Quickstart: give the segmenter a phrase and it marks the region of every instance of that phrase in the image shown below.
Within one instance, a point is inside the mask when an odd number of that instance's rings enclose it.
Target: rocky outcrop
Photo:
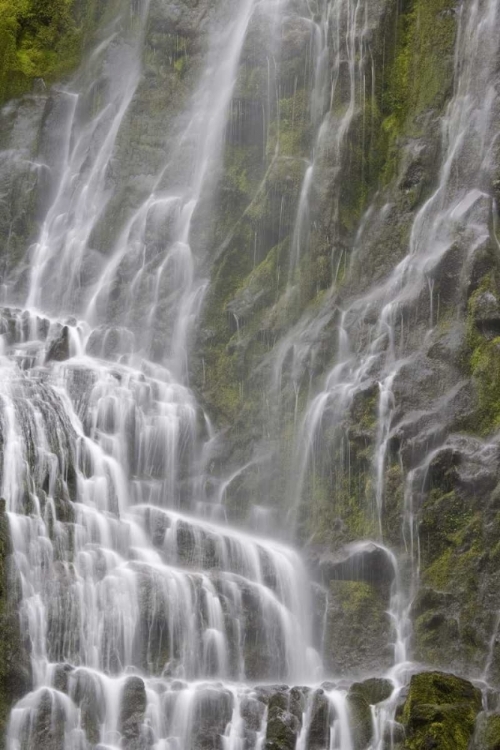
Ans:
[[[411,679],[408,695],[400,713],[400,719],[405,729],[406,738],[403,747],[413,750],[425,750],[429,748],[436,748],[460,750],[467,750],[474,732],[474,724],[482,706],[481,692],[469,682],[453,675],[436,672],[416,674]]]

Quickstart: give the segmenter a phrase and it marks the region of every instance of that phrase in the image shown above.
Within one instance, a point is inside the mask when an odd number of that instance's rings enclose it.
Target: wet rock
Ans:
[[[243,649],[244,647],[245,673],[247,679],[264,681],[276,677],[286,679],[286,654],[283,643],[271,643],[269,639],[264,637],[263,622],[264,615],[258,594],[252,586],[242,586],[242,602],[245,615]]]
[[[122,695],[120,721],[120,725],[122,736],[122,745],[125,750],[143,750],[149,746],[147,732],[144,726],[144,721],[147,702],[144,681],[138,677],[130,677],[126,682]]]
[[[55,671],[54,682],[54,687],[58,690],[64,693],[68,693],[69,681],[69,676],[75,668],[69,664],[58,664]]]
[[[22,632],[20,628],[19,605],[19,586],[12,563],[12,545],[9,524],[5,510],[5,499],[0,499],[0,629],[2,635],[0,639],[0,678],[3,688],[0,692],[0,733],[4,730],[12,704],[32,689],[32,678],[30,654],[31,650],[31,643],[27,632]]]
[[[101,357],[107,359],[116,359],[121,356],[131,353],[134,345],[134,336],[132,332],[125,328],[101,326],[93,331],[89,338],[86,349],[86,353],[92,356]]]
[[[411,679],[408,696],[398,717],[405,729],[408,746],[415,750],[467,750],[474,730],[474,724],[482,704],[481,692],[468,681],[451,674],[436,672],[415,674]]]
[[[494,338],[500,334],[500,304],[496,295],[491,291],[487,290],[475,296],[473,310],[474,322],[483,335],[489,338]]]
[[[285,707],[281,699],[276,696],[271,700],[269,705],[265,744],[265,750],[294,750],[301,727],[299,719]]]
[[[368,747],[373,735],[373,726],[371,710],[368,702],[360,692],[349,692],[346,700],[349,714],[352,742],[354,750],[364,750]]]
[[[314,693],[311,711],[310,724],[307,739],[307,746],[309,750],[322,750],[326,747],[329,747],[330,735],[331,706],[323,690],[318,690]]]
[[[393,649],[390,643],[391,624],[387,613],[388,597],[383,595],[379,590],[365,582],[347,581],[331,581],[329,589],[326,617],[325,644],[325,659],[327,669],[334,674],[345,676],[361,675],[368,673],[380,673],[389,668],[393,660]]]
[[[390,697],[394,689],[393,683],[389,680],[384,678],[369,678],[369,679],[353,684],[350,689],[350,694],[357,694],[362,695],[369,704],[373,705],[383,701]]]
[[[61,330],[51,341],[48,346],[46,357],[46,362],[55,361],[64,361],[70,358],[69,343],[69,330],[68,326],[63,326]]]
[[[318,566],[322,579],[326,582],[334,580],[349,581],[363,581],[378,587],[389,587],[395,576],[395,570],[393,560],[385,549],[373,543],[361,543],[348,546],[336,554],[327,553],[319,557]]]
[[[256,695],[242,696],[240,708],[241,715],[245,722],[246,729],[256,733],[260,730],[263,716],[265,711],[265,703],[259,699],[258,692]]]
[[[207,687],[198,691],[193,719],[193,747],[197,750],[211,750],[219,746],[220,738],[224,733],[232,715],[233,705],[233,695],[221,686],[219,687]]]
[[[493,713],[481,712],[477,718],[473,738],[470,746],[470,750],[500,750],[500,713]]]
[[[86,735],[87,740],[91,743],[97,743],[100,738],[100,726],[104,720],[105,704],[101,683],[99,677],[95,674],[81,670],[77,670],[69,675],[70,693],[76,705],[79,706],[81,714],[81,723]]]
[[[59,750],[64,747],[65,733],[65,714],[63,704],[60,697],[57,692],[45,689],[40,698],[33,722],[29,728],[29,746],[38,748],[40,750]]]
[[[402,748],[406,736],[404,726],[398,722],[391,720],[385,725],[383,740],[383,750],[398,750],[398,748]]]

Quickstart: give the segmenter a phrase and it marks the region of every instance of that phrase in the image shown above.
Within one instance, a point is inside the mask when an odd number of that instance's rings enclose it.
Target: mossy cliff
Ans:
[[[350,81],[347,61],[338,71],[338,80],[319,139],[317,102],[310,92],[315,84],[309,26],[292,13],[283,23],[276,56],[275,79],[269,82],[264,52],[275,44],[255,18],[243,52],[219,192],[211,281],[196,350],[199,357],[193,380],[219,425],[232,424],[234,462],[251,453],[259,436],[280,456],[272,472],[271,491],[276,501],[284,500],[280,492],[294,460],[292,438],[312,384],[319,385],[337,346],[338,304],[386,272],[406,251],[414,211],[433,187],[439,144],[439,120],[452,88],[456,19],[449,2],[396,3],[386,1],[373,4],[367,16],[366,29],[355,53],[362,62],[372,58],[375,65],[363,68],[364,79]],[[348,433],[349,449],[335,447],[339,440],[335,425],[326,430],[309,492],[303,536],[328,537],[338,516],[351,528],[351,538],[373,534],[376,524],[372,503],[372,447],[377,427],[377,387],[353,402]],[[394,205],[390,220],[375,233],[363,260],[352,252],[361,217],[371,203],[381,207],[390,200]],[[314,153],[314,167],[306,208],[297,224],[305,171]],[[347,477],[341,465],[348,454],[356,470]],[[303,341],[302,352],[289,343],[295,329]],[[398,494],[398,465],[394,465],[390,490]],[[328,98],[322,101],[319,122],[328,110]],[[398,526],[397,518],[385,517],[386,525]],[[269,94],[269,87],[279,92],[277,102]],[[350,54],[347,49],[338,49],[340,57]],[[335,508],[329,500],[333,491],[336,496]],[[350,263],[353,269],[348,279],[345,272]],[[348,23],[340,14],[339,23]],[[415,148],[422,140],[426,147]]]
[[[80,61],[84,46],[106,5],[98,0],[15,0],[3,0],[0,4],[0,105],[9,99],[30,91],[37,80],[41,89],[73,71]]]
[[[491,199],[478,197],[466,216],[485,223],[486,232],[472,250],[464,225],[459,225],[424,285],[401,303],[393,332],[405,360],[394,379],[382,479],[377,474],[375,455],[380,448],[381,373],[374,357],[373,376],[341,403],[339,394],[328,399],[297,489],[300,466],[308,437],[300,425],[315,395],[321,392],[340,348],[341,310],[349,310],[343,319],[353,351],[365,351],[375,334],[378,311],[375,289],[407,255],[420,211],[438,188],[446,144],[440,127],[456,87],[455,47],[459,25],[457,7],[448,0],[393,2],[370,3],[362,38],[355,41],[357,67],[349,78],[348,50],[339,50],[344,63],[339,70],[320,133],[312,90],[314,82],[310,36],[292,11],[283,23],[278,46],[256,17],[250,30],[241,62],[218,195],[210,269],[211,283],[202,315],[193,364],[193,384],[217,425],[230,431],[220,466],[251,465],[226,492],[232,514],[243,516],[256,495],[279,516],[295,519],[298,540],[336,550],[355,539],[380,537],[400,554],[404,580],[415,582],[417,543],[421,549],[420,590],[412,606],[412,652],[424,662],[480,675],[488,661],[491,678],[500,669],[496,641],[488,657],[500,600],[495,590],[498,460],[495,447],[486,452],[482,441],[498,428],[500,380],[496,218]],[[270,80],[264,51],[274,44],[276,63]],[[305,208],[301,201],[309,164],[314,165]],[[466,183],[470,168],[465,158],[458,178]],[[337,593],[331,622],[340,627]],[[379,603],[373,604],[372,631],[378,621]],[[378,637],[371,631],[365,642],[372,645]],[[355,300],[368,299],[362,313]],[[353,607],[359,592],[352,587]]]

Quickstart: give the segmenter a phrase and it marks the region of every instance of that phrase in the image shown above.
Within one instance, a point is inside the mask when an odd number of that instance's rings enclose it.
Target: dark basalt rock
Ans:
[[[100,738],[100,726],[104,720],[104,706],[102,692],[102,687],[98,677],[84,670],[76,670],[69,675],[70,691],[74,702],[79,707],[81,714],[81,723],[86,735],[87,740],[91,743],[97,743]]]
[[[222,687],[214,687],[208,686],[197,693],[193,721],[193,747],[197,750],[211,750],[220,746],[220,738],[224,733],[232,715],[233,703],[233,695]]]
[[[30,727],[30,736],[31,742],[28,746],[37,748],[40,750],[59,750],[64,747],[65,725],[65,721],[64,708],[60,696],[57,692],[46,689],[41,696],[33,723]]]
[[[339,581],[330,581],[327,602],[324,637],[324,655],[326,669],[333,674],[349,678],[371,674],[383,673],[393,662],[394,651],[390,641],[391,625],[387,612],[389,598],[386,592],[363,581]]]
[[[322,750],[326,747],[329,747],[330,735],[331,713],[331,706],[322,689],[315,691],[313,699],[313,704],[311,710],[310,725],[306,743],[309,750]]]
[[[314,561],[314,552],[310,557],[315,564],[323,581],[327,583],[334,580],[349,581],[362,581],[378,587],[390,586],[395,576],[394,563],[387,551],[375,543],[368,542],[348,546],[337,553],[320,553]]]
[[[301,727],[300,723],[296,716],[274,704],[269,710],[266,734],[265,746],[265,750],[294,750]]]
[[[69,683],[69,677],[75,668],[69,664],[61,664],[56,667],[54,679],[54,687],[58,690],[64,693],[68,693]]]
[[[371,711],[369,703],[361,693],[357,692],[349,692],[347,699],[350,723],[352,741],[354,750],[364,750],[368,747],[373,735],[373,724]]]
[[[64,361],[70,358],[69,343],[69,331],[68,326],[63,326],[60,332],[49,344],[46,356],[46,362],[55,361]]]
[[[375,677],[367,679],[362,682],[354,683],[351,687],[349,691],[351,695],[357,694],[362,695],[369,704],[373,705],[383,701],[390,697],[394,689],[393,683],[389,680],[385,678],[377,678]]]
[[[122,695],[120,721],[120,725],[122,736],[122,745],[125,750],[145,750],[149,745],[147,738],[147,732],[143,726],[147,702],[144,681],[138,677],[129,677],[125,684]]]

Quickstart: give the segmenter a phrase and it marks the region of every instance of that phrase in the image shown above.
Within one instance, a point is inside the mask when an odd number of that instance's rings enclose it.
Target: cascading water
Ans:
[[[99,260],[90,249],[113,193],[110,176],[117,142],[140,79],[142,47],[149,6],[143,2],[135,12],[125,8],[74,83],[82,89],[63,91],[62,149],[56,187],[37,242],[30,250],[30,274],[15,277],[5,294],[5,303],[26,301],[23,310],[5,306],[2,319],[2,430],[5,442],[2,471],[2,496],[6,498],[19,598],[21,629],[29,642],[33,690],[13,707],[7,734],[8,748],[22,750],[41,746],[62,748],[119,747],[191,748],[207,734],[226,748],[261,747],[265,734],[265,705],[244,681],[309,680],[320,670],[309,632],[306,573],[298,555],[290,549],[204,520],[209,504],[203,494],[204,450],[199,437],[205,418],[185,385],[187,338],[206,284],[197,278],[190,240],[193,217],[217,166],[240,53],[255,2],[249,0],[231,13],[223,32],[213,36],[207,64],[181,135],[153,180],[151,191],[125,222],[107,260]],[[167,321],[160,365],[147,358],[158,354],[158,342],[151,339],[160,318]],[[98,108],[87,106],[101,66],[107,71]],[[243,707],[255,716],[255,730],[242,719]]]
[[[5,498],[12,549],[11,581],[29,661],[30,692],[13,705],[7,731],[8,750],[154,749],[159,750],[260,750],[273,747],[268,730],[278,716],[297,750],[353,750],[358,747],[352,699],[344,682],[322,683],[322,636],[312,614],[328,596],[321,584],[313,586],[299,554],[285,544],[228,525],[225,504],[228,487],[261,459],[243,463],[214,486],[208,470],[220,440],[189,387],[189,342],[209,284],[200,269],[208,265],[203,253],[212,226],[207,218],[217,182],[241,53],[254,13],[263,14],[276,47],[268,51],[268,101],[275,95],[272,68],[278,64],[280,2],[247,0],[209,13],[203,61],[193,93],[162,143],[163,159],[137,177],[117,220],[110,217],[118,188],[115,158],[141,82],[150,3],[131,3],[106,22],[96,46],[69,87],[54,94],[58,148],[42,167],[50,173],[39,237],[2,286],[0,416],[2,440],[1,495]],[[404,306],[420,299],[429,307],[429,336],[439,319],[433,273],[467,219],[469,246],[477,248],[489,233],[491,162],[499,100],[492,77],[499,0],[474,0],[461,8],[455,71],[455,89],[443,122],[443,162],[437,187],[414,219],[408,254],[379,285],[336,309],[337,356],[320,392],[310,397],[300,420],[299,394],[312,344],[331,317],[329,304],[297,323],[272,353],[272,391],[280,401],[286,361],[292,360],[294,442],[286,536],[293,537],[306,493],[312,484],[325,429],[329,430],[333,484],[339,493],[352,480],[345,416],[359,394],[376,385],[377,426],[372,468],[373,538],[349,546],[349,566],[369,556],[382,561],[389,586],[389,695],[372,708],[371,749],[392,748],[397,700],[409,673],[410,605],[418,584],[419,560],[416,500],[434,453],[430,452],[406,477],[401,560],[383,542],[386,462],[398,407],[394,381],[413,356],[403,328]],[[376,88],[370,46],[367,1],[332,0],[299,17],[309,36],[311,155],[303,174],[290,244],[287,294],[293,294],[299,268],[310,241],[318,162],[329,152],[335,164],[331,187],[333,239],[339,219],[340,176],[349,130],[368,87]],[[357,249],[377,209],[371,206],[357,231],[350,273],[354,273]],[[267,515],[256,499],[250,517],[257,529],[267,531]],[[355,344],[355,332],[369,316],[375,321],[363,348]],[[345,247],[331,257],[334,281],[347,266]],[[497,616],[483,677],[488,678],[499,621]],[[309,686],[292,689],[274,682]],[[265,113],[261,125],[270,141]],[[281,153],[278,131],[275,158]],[[348,563],[335,561],[336,572]]]
[[[378,396],[376,441],[373,459],[373,533],[383,541],[382,517],[384,512],[386,460],[389,441],[399,427],[394,383],[402,368],[411,364],[419,345],[407,332],[404,311],[412,304],[428,305],[428,339],[439,319],[438,301],[434,296],[434,277],[439,274],[440,262],[457,243],[468,242],[468,259],[491,238],[491,184],[494,177],[493,155],[498,136],[498,92],[494,85],[499,43],[492,31],[499,19],[500,3],[492,1],[464,3],[460,8],[455,61],[455,90],[442,122],[442,163],[436,188],[417,214],[412,228],[407,255],[382,282],[361,296],[343,303],[337,322],[337,354],[322,391],[311,397],[295,439],[296,468],[290,485],[295,520],[309,483],[314,484],[315,465],[327,430],[334,464],[329,469],[339,484],[350,476],[346,417],[357,395],[377,384]],[[373,747],[384,747],[400,688],[407,680],[413,666],[409,663],[410,607],[417,590],[420,552],[414,500],[424,485],[429,465],[441,448],[438,449],[429,452],[421,463],[407,474],[402,537],[410,560],[401,562],[411,570],[404,578],[400,575],[398,561],[389,551],[395,571],[390,607],[390,614],[396,634],[394,666],[389,673],[396,688],[391,698],[375,709]],[[278,352],[276,369],[280,371],[287,352],[293,349],[304,362],[311,354],[311,347],[300,350],[296,342],[318,339],[313,326],[322,327],[329,319],[325,309],[322,319],[301,321]],[[343,118],[351,118],[362,91],[362,55],[358,56],[361,73],[358,78],[351,67],[351,102]],[[350,274],[356,272],[356,253],[366,225],[374,224],[375,207],[371,205],[361,222],[354,245]],[[368,319],[372,328],[367,345],[360,349],[353,341]],[[484,676],[490,668],[492,648],[499,627],[495,619]],[[355,49],[358,41],[352,36],[350,49]],[[341,139],[345,129],[340,125],[337,138]],[[390,208],[384,205],[380,211],[381,218]]]

